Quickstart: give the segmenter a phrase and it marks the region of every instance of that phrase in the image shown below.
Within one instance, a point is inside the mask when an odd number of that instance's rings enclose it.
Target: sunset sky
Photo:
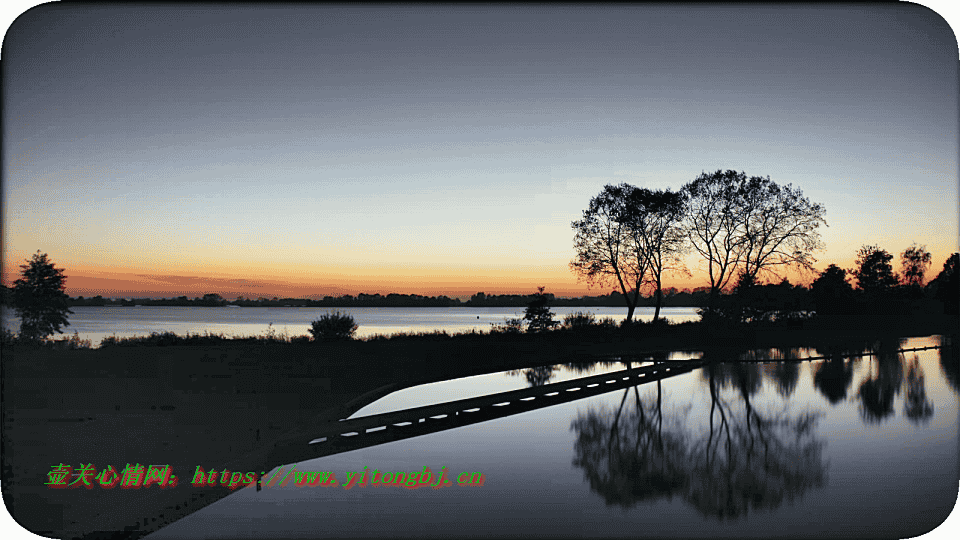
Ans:
[[[3,44],[3,279],[10,285],[24,259],[39,249],[66,270],[69,295],[163,297],[217,292],[228,298],[390,293],[460,296],[533,292],[538,285],[559,296],[609,293],[613,287],[589,288],[571,272],[573,222],[605,184],[625,182],[654,189],[678,189],[704,171],[735,169],[795,186],[826,207],[825,251],[816,254],[820,270],[832,262],[850,268],[859,246],[874,243],[896,255],[916,241],[933,253],[932,279],[958,244],[958,46],[946,20],[922,6],[534,6],[198,7],[135,5],[124,7],[47,4],[22,15],[10,28]],[[705,268],[690,256],[691,277],[670,277],[667,286],[706,286]]]

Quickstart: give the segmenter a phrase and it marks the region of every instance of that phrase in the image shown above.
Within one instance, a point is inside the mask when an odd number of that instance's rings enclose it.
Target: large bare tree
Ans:
[[[824,207],[804,197],[802,191],[789,184],[782,187],[771,181],[769,177],[750,177],[743,195],[743,233],[744,237],[741,274],[749,276],[755,283],[764,273],[782,280],[783,275],[776,273],[780,268],[794,268],[812,272],[815,259],[811,253],[825,248],[817,230],[820,225],[826,225]]]
[[[647,270],[647,262],[629,229],[630,214],[627,208],[629,195],[635,188],[627,184],[616,186],[608,185],[596,196],[592,198],[581,219],[573,222],[575,258],[570,264],[572,270],[583,280],[592,285],[602,285],[617,284],[624,298],[628,309],[626,320],[631,322],[640,294],[640,288],[644,283]]]
[[[712,301],[728,285],[743,257],[745,239],[743,233],[743,195],[747,181],[746,174],[731,170],[725,172],[719,170],[711,174],[704,173],[683,187],[682,191],[687,197],[686,229],[692,246],[705,260],[710,284],[710,296]]]
[[[804,197],[801,190],[790,185],[779,186],[767,177],[747,177],[743,172],[719,170],[713,173],[704,173],[683,188],[688,200],[686,223],[689,238],[694,248],[706,260],[712,299],[728,285],[734,276],[747,276],[752,283],[765,275],[783,277],[776,272],[784,267],[811,271],[814,260],[812,253],[823,248],[818,229],[820,225],[826,225],[824,207]]]

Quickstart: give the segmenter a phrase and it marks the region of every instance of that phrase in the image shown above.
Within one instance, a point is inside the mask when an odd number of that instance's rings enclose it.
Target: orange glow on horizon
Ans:
[[[531,294],[540,286],[558,297],[599,296],[620,289],[614,285],[592,286],[579,281],[566,265],[530,265],[520,268],[495,265],[473,266],[430,263],[415,267],[405,266],[383,267],[365,266],[348,268],[327,266],[297,267],[283,271],[274,267],[271,275],[265,275],[262,268],[246,268],[242,265],[219,267],[215,270],[199,269],[189,272],[164,272],[118,267],[98,266],[54,259],[55,266],[66,269],[67,293],[71,296],[138,297],[167,298],[180,296],[197,297],[216,292],[229,300],[241,296],[248,298],[300,298],[365,294],[411,294],[468,298],[478,292],[493,294]],[[692,257],[687,262],[693,276],[674,275],[665,277],[664,288],[692,289],[709,286],[704,266]],[[18,277],[23,258],[5,258],[3,283],[8,286]],[[933,253],[933,261],[925,277],[928,282],[939,273],[949,253]],[[819,272],[832,263],[846,269],[854,267],[854,257],[846,260],[821,258],[815,266]],[[809,285],[815,276],[790,272],[787,276],[791,283]],[[894,271],[899,271],[899,253],[892,252]]]

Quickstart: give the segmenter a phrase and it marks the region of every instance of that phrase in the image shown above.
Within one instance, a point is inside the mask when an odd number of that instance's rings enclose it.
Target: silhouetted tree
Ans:
[[[953,253],[945,262],[942,270],[938,275],[929,285],[935,290],[934,296],[944,304],[944,312],[950,314],[956,315],[960,309],[960,267],[960,253]]]
[[[801,190],[790,185],[780,186],[767,177],[751,177],[747,183],[743,196],[743,263],[742,272],[757,279],[766,273],[781,278],[774,270],[791,267],[812,272],[814,261],[812,252],[824,249],[818,230],[821,224],[826,225],[824,207],[805,198]]]
[[[523,319],[527,321],[527,331],[532,333],[543,332],[551,329],[559,323],[553,319],[554,314],[547,306],[550,297],[544,293],[544,287],[539,287],[533,299],[527,306]]]
[[[746,177],[745,173],[730,170],[704,174],[682,188],[688,199],[686,223],[687,232],[694,248],[706,261],[713,301],[735,274],[751,276],[754,282],[764,274],[777,275],[774,269],[792,267],[810,270],[815,260],[811,253],[824,248],[817,230],[821,224],[826,225],[824,207],[805,198],[800,189],[789,185],[782,187],[771,181],[769,177]]]
[[[847,271],[831,263],[812,284],[810,291],[817,317],[823,319],[833,320],[842,315],[851,312],[851,303],[853,299],[853,288],[846,279]]]
[[[655,304],[654,323],[658,320],[662,305],[663,295],[662,279],[665,271],[687,272],[680,258],[686,250],[687,243],[685,231],[682,226],[685,209],[685,194],[668,191],[653,191],[643,188],[632,188],[627,190],[628,196],[626,208],[629,235],[645,262],[648,272],[647,280],[654,288]]]
[[[867,294],[878,295],[886,293],[898,284],[898,279],[891,266],[892,255],[877,246],[862,246],[858,252],[856,266],[851,272],[857,280],[857,288]]]
[[[710,286],[711,308],[715,305],[716,298],[733,277],[743,255],[745,239],[743,233],[743,194],[747,180],[745,174],[731,170],[724,172],[719,170],[710,174],[703,173],[693,181],[683,186],[682,191],[687,197],[686,229],[692,246],[705,259]]]
[[[629,194],[635,188],[627,184],[617,186],[607,185],[600,194],[592,198],[581,220],[573,221],[575,258],[569,265],[579,278],[591,284],[604,285],[614,283],[619,287],[628,309],[626,320],[631,322],[640,294],[640,288],[644,283],[648,267],[646,259],[630,235],[627,207]]]
[[[26,264],[20,266],[22,277],[14,282],[13,295],[14,309],[21,320],[20,338],[27,341],[37,342],[54,333],[63,333],[60,327],[69,325],[68,315],[73,313],[68,308],[69,296],[64,292],[66,279],[63,269],[56,268],[53,262],[49,260],[47,254],[41,254],[39,249]]]
[[[214,293],[208,293],[203,296],[203,298],[198,301],[198,305],[214,307],[223,306],[227,304],[227,301],[221,297],[221,295]]]
[[[913,244],[901,254],[902,284],[918,288],[923,285],[923,281],[924,275],[932,260],[931,254],[927,251],[925,246]]]
[[[722,321],[738,325],[759,321],[762,312],[758,309],[758,298],[757,287],[752,276],[741,273],[730,295],[717,298],[713,303],[713,307],[708,311],[714,322]]]
[[[795,287],[785,278],[778,284],[755,284],[753,276],[742,273],[732,296],[725,298],[723,314],[728,318],[739,323],[748,323],[759,325],[800,319],[805,308],[804,296],[806,292],[802,287]]]

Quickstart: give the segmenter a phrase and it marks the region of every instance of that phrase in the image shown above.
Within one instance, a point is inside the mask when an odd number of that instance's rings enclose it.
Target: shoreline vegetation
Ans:
[[[541,288],[532,295],[475,295],[461,307],[527,307],[523,319],[507,319],[485,331],[448,332],[443,330],[383,334],[354,338],[357,326],[349,312],[329,311],[311,324],[310,335],[293,335],[270,328],[264,335],[240,336],[212,333],[179,335],[168,331],[128,337],[107,336],[100,344],[99,349],[122,347],[256,345],[302,345],[317,346],[329,341],[353,341],[357,346],[377,342],[430,342],[447,341],[473,345],[483,341],[548,344],[563,346],[617,344],[622,348],[700,349],[718,346],[797,345],[870,336],[920,336],[938,333],[953,334],[958,327],[958,267],[960,254],[951,254],[938,276],[923,286],[921,279],[899,279],[889,266],[890,254],[869,245],[862,250],[859,268],[853,272],[859,280],[855,289],[847,279],[848,271],[830,264],[809,287],[794,285],[785,279],[777,283],[757,283],[748,276],[741,278],[731,290],[715,295],[704,288],[692,292],[671,290],[658,299],[661,307],[697,306],[700,320],[674,323],[662,318],[651,321],[599,319],[589,311],[575,311],[559,322],[549,308],[555,306],[592,307],[602,305],[622,306],[623,296],[616,292],[601,297],[558,298]],[[283,306],[322,306],[356,300],[355,307],[402,307],[406,300],[424,301],[422,306],[449,297],[425,297],[392,294],[348,296],[318,301],[281,299],[237,300],[229,301],[213,293],[191,301],[181,296],[172,305],[193,307],[254,306],[272,307]],[[35,336],[29,340],[4,328],[0,334],[0,346],[27,345],[65,349],[91,349],[93,344],[76,334],[67,337]],[[85,305],[171,305],[166,299],[117,300],[110,304],[103,297],[73,299],[59,292],[61,306],[54,310],[64,318],[58,326],[67,325],[68,306]],[[653,305],[657,298],[640,296],[636,305]]]
[[[816,315],[814,311],[791,312],[747,322],[730,320],[721,313],[701,309],[701,320],[675,323],[663,318],[655,322],[625,321],[618,323],[611,318],[597,318],[593,313],[577,311],[566,316],[563,321],[552,321],[544,328],[532,332],[530,323],[522,319],[507,319],[485,331],[474,330],[455,332],[440,330],[412,332],[403,331],[352,338],[357,327],[347,313],[327,313],[321,317],[341,322],[345,329],[319,328],[315,320],[309,335],[292,335],[285,329],[279,332],[271,326],[262,334],[241,336],[212,332],[178,334],[168,331],[123,337],[106,336],[97,347],[88,339],[81,339],[78,333],[56,338],[49,337],[39,342],[21,342],[16,334],[3,330],[0,343],[5,349],[27,347],[64,350],[101,350],[136,347],[305,347],[321,356],[331,343],[360,350],[381,343],[425,344],[442,342],[473,347],[488,343],[501,347],[511,344],[547,347],[595,348],[600,356],[614,351],[697,350],[716,348],[749,349],[759,347],[814,346],[831,342],[862,341],[893,337],[918,337],[936,334],[954,334],[960,326],[960,318],[955,314],[943,313],[943,305],[935,300],[917,300],[880,308],[886,317],[858,317],[856,312],[873,307],[869,305],[854,306],[844,320]]]

